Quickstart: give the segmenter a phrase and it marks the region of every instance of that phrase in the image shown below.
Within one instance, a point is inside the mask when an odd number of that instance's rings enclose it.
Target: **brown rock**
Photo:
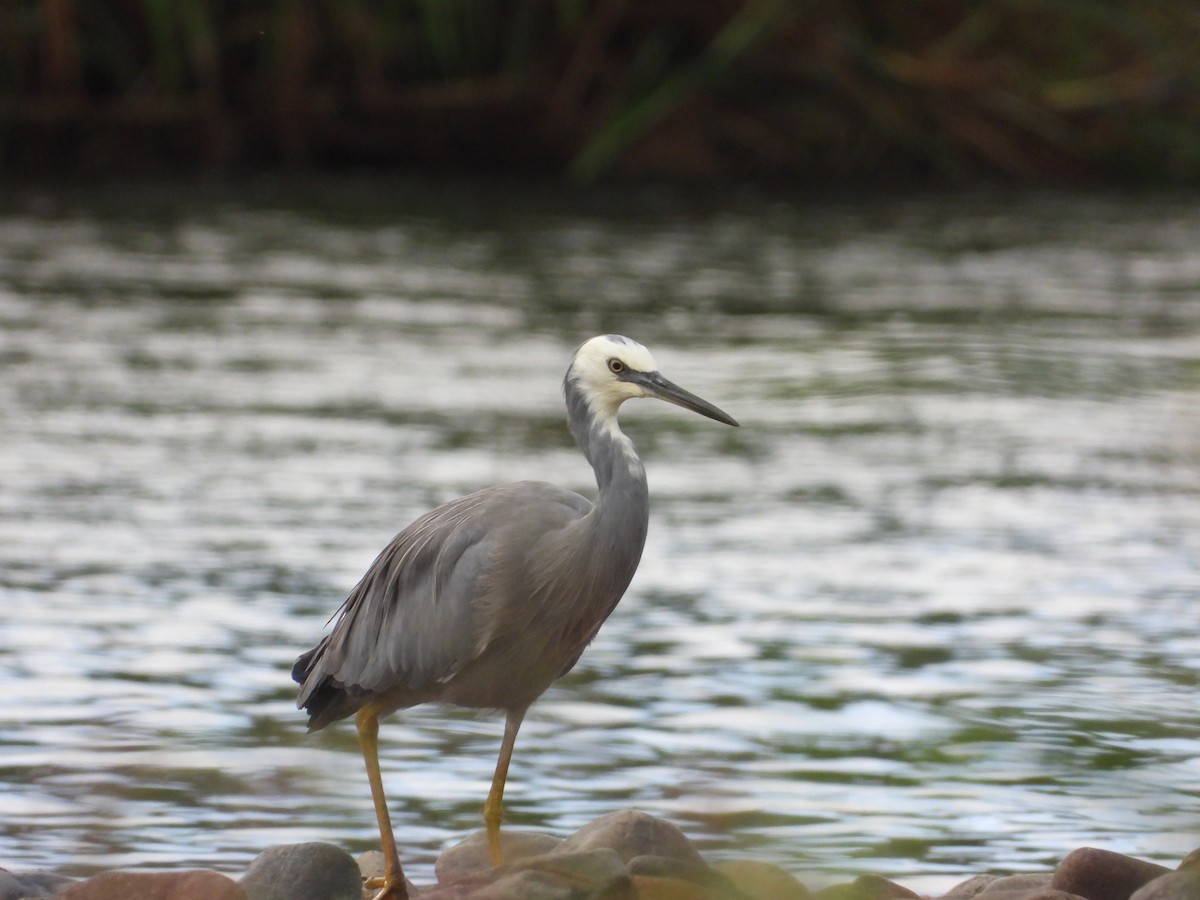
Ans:
[[[920,900],[919,895],[903,886],[877,875],[870,874],[860,876],[853,882],[834,885],[820,890],[815,896],[821,900]]]
[[[634,858],[628,862],[628,870],[631,875],[643,875],[652,877],[669,878],[694,883],[720,895],[742,900],[742,896],[731,880],[706,864],[699,865],[669,857],[643,855]]]
[[[147,873],[127,872],[107,872],[73,884],[54,896],[56,900],[247,900],[247,895],[235,881],[219,873],[206,870],[195,870],[183,872]]]
[[[556,852],[537,857],[531,857],[514,864],[514,868],[542,873],[554,877],[588,896],[616,897],[629,895],[634,896],[628,870],[616,852],[608,848],[599,848],[594,850],[571,853]]]
[[[454,882],[474,873],[490,871],[493,867],[486,832],[481,830],[441,853],[435,863],[435,871],[439,884]],[[525,859],[550,853],[562,844],[562,840],[547,834],[501,831],[501,848],[505,865],[511,865]]]
[[[591,898],[598,900],[636,900],[636,894],[625,865],[613,850],[601,848],[577,853],[555,853],[526,858],[498,869],[473,870],[453,881],[443,882],[428,892],[418,894],[422,900],[518,900],[581,900]]]
[[[637,856],[654,856],[667,857],[701,866],[707,865],[689,839],[675,825],[637,810],[627,809],[604,816],[584,826],[566,840],[555,852],[571,852],[605,847],[615,850],[626,863]]]
[[[508,872],[498,872],[496,879],[487,884],[481,885],[465,895],[463,900],[544,900],[575,900],[582,896],[572,885],[546,873],[530,870]]]
[[[634,875],[632,880],[635,887],[637,900],[719,900],[709,890],[692,882],[674,878],[645,875]]]
[[[386,867],[384,855],[379,849],[362,852],[355,860],[362,880],[378,877],[383,877]]]
[[[1200,848],[1198,848],[1187,855],[1179,865],[1177,870],[1189,870],[1191,869],[1200,870]]]
[[[1131,900],[1200,900],[1200,866],[1190,866],[1185,869],[1177,870],[1161,876],[1145,884],[1133,894]]]
[[[1165,867],[1110,851],[1093,848],[1080,848],[1068,854],[1059,864],[1050,883],[1051,888],[1076,894],[1089,900],[1129,900],[1130,896],[1142,886],[1170,870]]]
[[[1087,900],[1078,895],[1059,890],[1043,887],[1041,888],[1002,890],[976,895],[978,900],[986,895],[987,900]]]
[[[988,895],[1004,891],[1010,892],[1025,891],[1048,890],[1054,877],[1054,873],[1025,873],[1015,875],[998,877],[985,887],[981,894]],[[989,895],[988,900],[993,900]]]
[[[769,863],[749,860],[737,860],[718,864],[715,869],[727,877],[741,893],[754,900],[807,900],[811,894],[804,885],[788,872],[780,867]]]
[[[998,880],[1000,876],[981,874],[968,879],[954,886],[942,896],[942,900],[968,900],[982,892],[992,883]]]

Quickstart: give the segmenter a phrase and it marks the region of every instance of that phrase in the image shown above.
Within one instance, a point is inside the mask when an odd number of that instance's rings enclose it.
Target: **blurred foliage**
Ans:
[[[922,178],[953,180],[1000,176],[1073,179],[1196,180],[1200,164],[1200,5],[1180,0],[586,0],[119,0],[10,0],[0,8],[0,160],[8,171],[78,174],[293,164],[311,166],[381,165],[559,174],[590,180],[612,173],[683,177]]]

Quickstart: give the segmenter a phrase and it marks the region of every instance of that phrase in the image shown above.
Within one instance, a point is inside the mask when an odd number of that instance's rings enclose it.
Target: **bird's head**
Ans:
[[[712,404],[674,384],[661,375],[648,349],[636,342],[620,335],[601,335],[586,341],[576,351],[567,372],[566,382],[575,385],[595,418],[613,418],[622,402],[632,398],[652,397],[672,403],[728,425],[737,426],[737,421]]]

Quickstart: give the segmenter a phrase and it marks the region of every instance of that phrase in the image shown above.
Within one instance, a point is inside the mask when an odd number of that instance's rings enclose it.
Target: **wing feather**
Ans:
[[[412,692],[414,702],[434,696],[438,688],[484,650],[496,629],[488,614],[522,598],[496,595],[522,582],[514,573],[540,538],[582,517],[592,506],[584,497],[543,482],[522,482],[479,491],[428,512],[398,534],[379,554],[339,609],[332,632],[298,661],[292,676],[302,684],[298,705],[309,710],[314,728],[349,714],[374,696],[403,689]]]

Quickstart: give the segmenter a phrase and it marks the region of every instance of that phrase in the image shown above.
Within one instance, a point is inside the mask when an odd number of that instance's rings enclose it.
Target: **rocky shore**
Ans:
[[[503,832],[506,866],[492,868],[483,832],[443,852],[436,864],[436,885],[409,885],[410,896],[423,900],[826,900],[911,900],[920,894],[881,876],[869,875],[818,889],[811,888],[780,867],[757,861],[732,861],[710,866],[678,827],[637,810],[625,810],[597,819],[566,839],[513,831]],[[361,900],[371,895],[362,888],[362,880],[382,872],[382,856],[375,850],[355,859],[337,846],[321,843],[272,846],[259,855],[239,879],[208,870],[151,873],[111,872],[80,880],[46,872],[14,873],[0,868],[0,900],[342,900]],[[1052,872],[1012,875],[979,874],[966,878],[938,900],[1200,900],[1200,848],[1192,852],[1174,869],[1101,849],[1081,848],[1066,855]]]

